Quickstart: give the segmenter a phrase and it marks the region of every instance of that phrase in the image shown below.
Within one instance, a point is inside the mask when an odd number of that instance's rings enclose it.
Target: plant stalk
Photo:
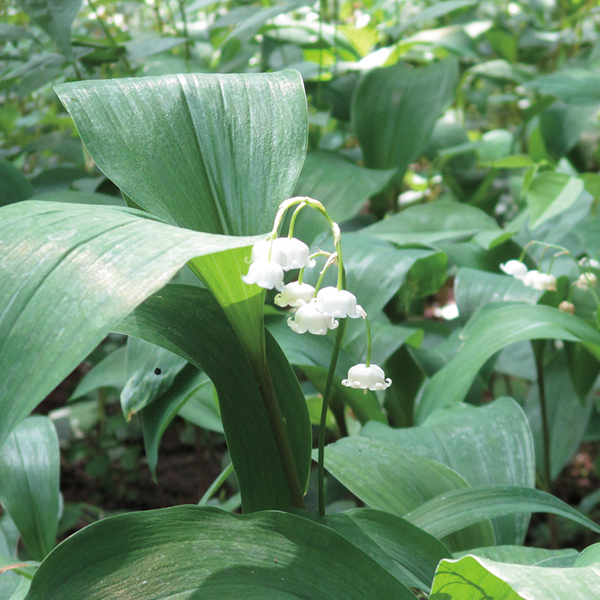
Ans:
[[[326,427],[327,413],[335,371],[340,352],[347,323],[347,317],[341,320],[336,334],[334,347],[332,353],[323,397],[320,421],[318,449],[318,507],[320,516],[325,516],[325,499],[324,476],[324,452],[326,432]]]

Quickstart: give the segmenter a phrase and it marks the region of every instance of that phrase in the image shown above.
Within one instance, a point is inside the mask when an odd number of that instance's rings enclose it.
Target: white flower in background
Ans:
[[[592,268],[600,270],[600,262],[597,260],[587,257],[582,257],[584,258],[580,259],[578,264],[581,266],[586,267]]]
[[[350,292],[346,290],[339,290],[334,287],[330,286],[321,289],[317,294],[315,302],[319,311],[331,317],[343,318],[347,317],[354,318],[365,317],[366,313],[357,302],[356,297]]]
[[[527,272],[524,278],[522,278],[523,284],[537,290],[541,290],[556,291],[556,278],[549,274],[541,273],[535,269]]]
[[[383,390],[389,387],[392,382],[390,378],[385,379],[385,373],[378,365],[372,364],[368,366],[362,362],[350,368],[348,372],[348,378],[342,381],[342,385],[356,389],[373,390],[371,391]]]
[[[284,287],[283,279],[284,273],[281,265],[275,262],[263,260],[256,260],[250,264],[249,273],[241,278],[247,284],[255,284],[267,289],[276,289],[281,292]]]
[[[577,280],[573,283],[576,287],[583,290],[587,290],[591,287],[595,287],[597,282],[597,278],[595,274],[591,272],[586,272],[581,274]]]
[[[317,308],[314,302],[310,302],[299,307],[293,318],[289,317],[287,322],[291,329],[297,333],[302,334],[308,331],[309,332],[316,335],[325,335],[329,329],[334,329],[338,327],[339,323],[337,320],[320,312]]]
[[[500,264],[500,267],[503,272],[516,278],[521,280],[524,279],[528,272],[527,266],[523,262],[516,260],[510,260],[505,263]]]
[[[573,315],[575,311],[575,306],[571,303],[565,300],[560,303],[558,307],[559,310]]]
[[[285,286],[281,293],[276,295],[274,300],[275,304],[281,307],[291,306],[292,307],[299,307],[310,302],[314,298],[315,292],[315,288],[308,284],[295,281],[285,285]]]

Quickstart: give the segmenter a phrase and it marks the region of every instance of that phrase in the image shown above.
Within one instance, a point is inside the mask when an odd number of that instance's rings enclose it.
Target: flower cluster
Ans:
[[[341,234],[339,226],[332,221],[321,203],[309,198],[292,198],[281,205],[276,217],[272,233],[266,240],[262,240],[253,245],[249,270],[242,280],[248,284],[255,284],[266,289],[275,289],[279,292],[274,299],[275,304],[281,307],[291,307],[295,313],[286,320],[290,328],[295,332],[301,334],[308,332],[315,335],[325,335],[330,330],[336,329],[343,318],[362,318],[366,321],[367,315],[353,294],[343,287],[343,266],[341,254]],[[314,208],[327,218],[332,229],[336,250],[333,254],[319,252],[311,257],[308,245],[292,236],[295,217],[305,205]],[[366,390],[384,390],[392,384],[379,366],[370,364],[369,360],[371,343],[370,330],[367,323],[368,344],[366,364],[357,364],[349,370],[347,379],[341,382],[346,386]],[[325,254],[328,258],[316,288],[301,281],[305,269],[315,267],[314,256]],[[336,262],[338,266],[338,287],[329,286],[319,289],[320,282],[328,268]],[[292,217],[288,237],[276,237],[278,228],[287,210],[298,205]],[[284,285],[284,273],[292,269],[300,269],[299,279]]]
[[[504,273],[510,275],[523,282],[523,284],[534,289],[544,291],[556,291],[556,279],[553,275],[542,273],[537,270],[528,270],[526,265],[522,262],[517,260],[510,260],[505,263],[501,264],[500,267]]]
[[[298,268],[313,267],[316,261],[310,259],[308,246],[300,240],[288,237],[263,240],[258,242],[253,246],[249,273],[241,279],[248,284],[255,284],[267,289],[276,289],[281,292],[284,288],[283,277],[285,271]]]

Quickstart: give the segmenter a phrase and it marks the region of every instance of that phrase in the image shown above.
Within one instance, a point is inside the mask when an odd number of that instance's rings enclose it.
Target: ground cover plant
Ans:
[[[599,215],[600,14],[594,3],[449,0],[442,2],[270,2],[21,0],[0,5],[0,74],[0,599],[20,600],[135,598],[399,598],[527,600],[586,599],[600,596],[599,475],[595,464],[600,436]],[[184,456],[203,479],[180,500],[155,496],[189,476],[175,459]],[[148,486],[134,491],[140,471],[148,474]]]

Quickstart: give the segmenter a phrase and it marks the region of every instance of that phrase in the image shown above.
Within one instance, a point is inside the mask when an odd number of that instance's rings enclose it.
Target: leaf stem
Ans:
[[[319,431],[318,452],[318,507],[320,516],[325,516],[325,500],[324,477],[324,453],[326,430],[327,413],[335,371],[337,364],[347,323],[347,318],[340,319],[340,324],[337,330],[334,346],[332,353],[323,397]]]
[[[279,453],[291,498],[292,504],[295,508],[305,509],[304,496],[300,483],[294,457],[287,432],[285,428],[283,416],[277,399],[268,364],[266,360],[263,366],[261,375],[257,381],[260,390],[275,439]]]
[[[545,344],[543,341],[538,352],[534,351],[536,372],[540,404],[542,424],[543,450],[544,463],[543,468],[543,486],[549,494],[551,491],[552,476],[551,465],[551,445],[547,401],[544,378],[545,372],[543,361],[543,349]],[[548,522],[550,534],[550,544],[553,549],[559,548],[558,532],[554,515],[548,515]]]
[[[233,463],[230,463],[220,474],[213,482],[202,497],[198,503],[198,506],[205,506],[210,499],[215,493],[225,482],[234,470]]]
[[[96,7],[95,0],[88,0],[88,3],[100,25],[108,40],[112,47],[118,50],[119,45],[114,38],[108,27],[104,21],[100,16]],[[128,72],[130,76],[135,77],[135,72],[132,67],[125,55],[121,55],[120,57],[123,64]]]

